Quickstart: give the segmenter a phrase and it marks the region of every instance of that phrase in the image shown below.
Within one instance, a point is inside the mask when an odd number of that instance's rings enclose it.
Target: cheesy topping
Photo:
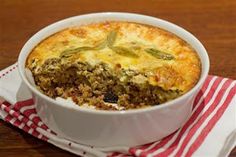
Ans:
[[[165,90],[179,90],[185,92],[189,90],[195,85],[199,78],[201,70],[201,67],[199,59],[193,48],[187,43],[172,33],[156,27],[136,23],[115,21],[108,21],[110,22],[99,23],[69,28],[61,31],[47,38],[35,47],[28,57],[26,67],[32,69],[33,66],[36,69],[43,65],[46,60],[53,58],[61,58],[63,52],[72,52],[77,49],[78,53],[74,53],[65,59],[71,62],[77,62],[77,61],[89,63],[91,65],[95,65],[99,63],[104,63],[112,69],[122,68],[123,69],[136,71],[145,75],[137,75],[133,80],[138,83],[148,81],[150,85],[162,87]],[[153,50],[153,49],[168,56],[165,58],[156,57],[151,53],[146,50]],[[107,43],[108,37],[111,32],[115,32],[116,36],[112,44],[112,47]],[[131,56],[123,54],[132,52]],[[117,47],[122,49],[115,50]],[[101,48],[95,48],[99,46]]]

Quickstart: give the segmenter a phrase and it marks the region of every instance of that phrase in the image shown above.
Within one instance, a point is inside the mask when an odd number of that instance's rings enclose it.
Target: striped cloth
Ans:
[[[218,156],[222,157],[228,155],[230,151],[236,144],[236,81],[225,78],[214,76],[208,76],[201,90],[197,95],[194,102],[192,115],[188,120],[183,127],[159,141],[141,146],[129,148],[125,147],[97,148],[91,146],[87,146],[64,139],[48,128],[39,118],[35,109],[34,102],[29,92],[22,83],[17,71],[17,63],[0,72],[0,98],[0,118],[9,123],[21,129],[37,138],[48,142],[72,153],[83,156],[102,156],[119,157],[127,156],[150,157],[154,157],[184,156],[188,157],[193,156],[210,156],[208,157]]]

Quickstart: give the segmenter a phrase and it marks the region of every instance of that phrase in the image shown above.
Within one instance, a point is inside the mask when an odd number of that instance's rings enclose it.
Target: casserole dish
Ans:
[[[78,16],[73,17],[60,21],[48,26],[37,33],[31,38],[27,42],[21,50],[18,61],[20,74],[24,82],[32,93],[36,105],[36,109],[40,117],[45,124],[60,135],[66,138],[83,144],[103,147],[110,146],[131,146],[143,144],[158,140],[170,134],[183,125],[191,113],[192,103],[201,86],[208,75],[209,67],[209,59],[206,50],[198,40],[192,35],[183,29],[173,24],[163,20],[148,16],[128,13],[117,13],[97,13]],[[75,26],[86,25],[93,23],[105,22],[106,21],[125,21],[146,24],[166,30],[176,35],[187,42],[198,54],[201,64],[201,74],[198,82],[193,88],[183,95],[175,99],[159,105],[135,110],[117,111],[111,111],[93,110],[79,107],[64,101],[56,101],[40,92],[36,89],[33,83],[26,73],[27,71],[25,67],[27,58],[30,53],[34,48],[38,44],[43,40],[53,34],[67,28]]]

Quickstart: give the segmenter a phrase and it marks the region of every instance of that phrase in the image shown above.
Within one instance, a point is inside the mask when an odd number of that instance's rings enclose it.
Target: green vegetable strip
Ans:
[[[159,50],[152,48],[148,48],[144,50],[146,51],[146,52],[158,59],[170,60],[175,59],[173,55]]]

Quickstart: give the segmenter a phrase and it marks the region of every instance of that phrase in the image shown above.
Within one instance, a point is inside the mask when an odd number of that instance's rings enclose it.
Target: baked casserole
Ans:
[[[91,106],[97,109],[110,110],[123,110],[147,107],[157,105],[174,99],[182,95],[191,89],[198,82],[201,71],[201,64],[196,52],[189,44],[175,35],[165,30],[155,27],[147,25],[129,22],[112,21],[97,23],[75,27],[68,28],[56,33],[44,40],[35,47],[27,58],[26,67],[32,72],[37,88],[42,92],[51,98],[55,98],[59,97],[71,100],[75,103],[81,106]]]

